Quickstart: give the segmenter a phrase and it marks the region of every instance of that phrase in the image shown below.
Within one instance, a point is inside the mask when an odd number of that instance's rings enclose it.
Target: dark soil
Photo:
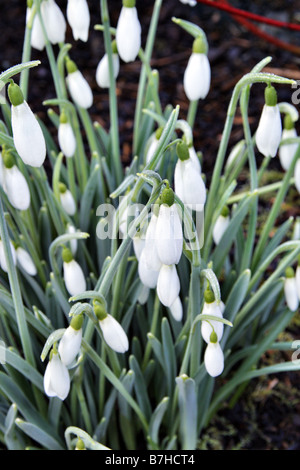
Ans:
[[[191,51],[192,37],[171,22],[172,15],[195,23],[202,27],[207,34],[209,45],[209,55],[212,71],[212,81],[210,93],[205,101],[200,103],[195,126],[195,150],[203,152],[203,170],[209,181],[222,132],[228,106],[233,88],[240,78],[266,56],[274,58],[267,70],[300,81],[300,57],[284,49],[279,49],[249,32],[226,13],[215,10],[209,6],[199,5],[193,8],[183,5],[177,0],[165,0],[162,8],[158,32],[153,55],[152,66],[158,70],[160,75],[160,94],[163,107],[169,104],[180,105],[180,118],[186,118],[188,105],[183,89],[182,80],[185,67]],[[300,375],[290,373],[264,378],[252,382],[232,409],[226,403],[208,430],[203,441],[203,448],[211,449],[276,450],[300,450]],[[93,120],[97,120],[104,128],[108,128],[108,97],[106,91],[98,88],[95,81],[95,70],[104,50],[102,33],[93,29],[94,25],[100,23],[100,0],[89,0],[92,19],[89,43],[74,42],[69,28],[66,40],[73,44],[70,54],[93,88],[95,99],[91,112]],[[25,0],[1,1],[0,28],[0,69],[2,70],[21,62],[25,16]],[[131,137],[140,63],[122,64],[118,81],[119,119],[123,160],[126,165],[131,159]],[[41,102],[55,96],[45,52],[34,51],[31,58],[41,60],[41,65],[32,70],[28,100],[34,110],[47,124],[47,113]],[[258,0],[250,2],[238,0],[230,2],[236,7],[246,9],[255,13],[287,21],[299,22],[299,2],[290,0],[276,0],[269,2]],[[263,104],[263,87],[256,85],[252,87],[249,109],[249,121],[254,132]],[[146,38],[153,4],[151,0],[138,0],[137,5],[143,28],[143,45]],[[292,31],[264,28],[270,33],[291,44],[300,44],[300,34]],[[231,146],[243,137],[242,121],[237,113],[230,142]],[[122,0],[109,0],[112,27],[116,25]],[[292,90],[287,86],[277,86],[279,100],[291,102]],[[293,216],[300,215],[299,197],[293,208]],[[299,339],[299,325],[291,331],[292,338]],[[274,159],[270,168],[281,172],[278,161]],[[66,0],[57,1],[64,12],[66,7]],[[263,361],[269,362],[270,357],[264,357]]]

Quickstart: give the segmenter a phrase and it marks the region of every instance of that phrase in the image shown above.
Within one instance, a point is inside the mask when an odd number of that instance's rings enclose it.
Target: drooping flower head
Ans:
[[[79,315],[75,315],[72,319],[69,326],[65,331],[59,343],[58,350],[62,363],[68,366],[73,363],[80,350],[82,338],[83,313]]]
[[[104,306],[98,302],[94,302],[94,311],[97,318],[105,341],[111,349],[119,353],[124,353],[128,350],[129,346],[128,338],[123,328],[119,322],[111,315],[107,313]]]
[[[25,177],[20,170],[16,164],[12,153],[8,150],[4,149],[2,153],[3,165],[3,180],[2,184],[9,201],[13,207],[17,209],[22,211],[27,210],[30,206],[30,202],[31,198],[30,193],[29,186]]]
[[[297,143],[282,143],[279,148],[279,158],[283,169],[287,171],[291,164],[295,155],[298,145]],[[286,113],[284,120],[284,127],[282,133],[282,141],[288,139],[297,138],[297,133],[295,128],[294,123],[290,115]]]
[[[200,36],[194,40],[193,45],[192,53],[190,57],[185,71],[183,80],[184,88],[187,98],[191,101],[202,99],[205,99],[210,89],[211,77],[211,73],[210,64],[207,55],[207,46],[206,37]]]
[[[135,6],[136,2],[135,0],[123,0],[123,4],[118,21],[116,31],[116,39],[118,52],[121,58],[125,62],[130,62],[135,60],[137,56],[141,46],[141,26],[138,17],[137,10]]]
[[[256,133],[256,144],[259,151],[266,157],[275,157],[282,137],[282,128],[280,112],[277,102],[277,93],[275,89],[272,85],[268,85],[265,89],[265,102]]]
[[[68,119],[66,112],[63,110],[61,113],[59,122],[58,131],[58,142],[61,150],[64,155],[68,158],[73,157],[75,153],[77,145],[76,139],[74,133],[72,126]]]
[[[75,201],[71,192],[64,183],[59,183],[59,189],[60,201],[64,210],[65,210],[67,214],[71,216],[75,214],[76,210],[76,205]]]
[[[109,88],[110,86],[109,60],[108,54],[106,52],[99,62],[96,71],[96,81],[99,87],[104,88]],[[120,66],[120,62],[117,47],[115,39],[112,43],[112,57],[113,75],[116,80],[119,73]]]
[[[297,287],[297,283],[294,271],[292,267],[288,267],[285,272],[284,289],[284,291],[286,303],[288,307],[291,311],[296,311],[298,307],[299,303],[299,300]]]
[[[81,72],[77,67],[74,61],[67,57],[66,62],[67,73],[66,80],[69,92],[74,103],[83,108],[87,109],[91,107],[93,103],[93,94],[90,85]]]
[[[57,3],[53,0],[43,0],[41,3],[41,14],[46,31],[47,36],[50,42],[53,44],[63,43],[65,41],[66,27],[67,27],[65,18],[60,8]]]
[[[218,341],[220,341],[223,335],[224,326],[222,322],[217,320],[219,318],[223,318],[222,310],[219,305],[215,299],[214,293],[209,288],[204,291],[204,303],[203,308],[201,313],[204,315],[210,315],[217,318],[216,320],[202,321],[201,326],[201,333],[202,337],[206,343],[209,343],[211,334],[214,331],[217,337]]]
[[[59,354],[55,346],[51,351],[49,361],[46,368],[43,381],[45,393],[50,397],[57,397],[62,400],[66,398],[69,392],[70,388],[70,378],[68,370],[66,366],[62,362]]]
[[[72,296],[78,295],[86,290],[86,282],[85,277],[83,271],[81,267],[78,263],[73,257],[71,250],[68,248],[64,248],[62,252],[63,268],[63,276],[66,288],[69,294]]]
[[[213,239],[216,245],[218,245],[223,235],[227,229],[230,222],[230,214],[228,206],[223,206],[222,210],[215,223],[213,230]]]
[[[22,92],[19,86],[11,80],[11,81],[8,87],[8,94],[11,104],[11,120],[14,144],[17,152],[25,164],[35,167],[40,167],[44,162],[46,155],[46,146],[44,136],[40,126],[36,118],[25,100]]]
[[[210,338],[204,353],[204,361],[205,367],[208,373],[212,377],[216,377],[222,374],[224,367],[224,355],[218,340],[217,334],[213,331],[210,336]]]
[[[88,5],[86,0],[68,0],[66,13],[68,22],[72,29],[72,33],[75,40],[81,39],[85,43],[88,39],[89,30],[90,22],[90,14]]]

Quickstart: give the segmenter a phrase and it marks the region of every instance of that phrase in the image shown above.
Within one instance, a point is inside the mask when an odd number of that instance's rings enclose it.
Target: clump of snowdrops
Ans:
[[[22,62],[2,73],[2,119],[0,125],[1,160],[0,241],[0,326],[1,344],[0,397],[0,440],[6,449],[146,449],[151,450],[198,449],[202,432],[227,398],[238,399],[246,381],[261,375],[300,368],[298,359],[261,368],[259,360],[267,349],[292,350],[292,343],[276,341],[280,333],[289,325],[298,307],[300,290],[298,260],[300,252],[298,222],[290,218],[278,225],[282,204],[291,186],[300,190],[299,169],[299,141],[294,127],[299,115],[293,104],[278,102],[276,88],[293,85],[293,80],[262,72],[271,59],[266,57],[235,84],[210,182],[203,173],[206,155],[193,146],[193,129],[201,125],[196,118],[198,105],[209,94],[211,74],[206,35],[202,28],[183,19],[169,18],[191,38],[191,52],[182,81],[189,105],[188,117],[183,119],[178,106],[162,108],[159,95],[159,71],[151,68],[150,61],[157,31],[162,0],[155,0],[146,45],[141,41],[142,26],[134,0],[122,0],[118,25],[111,26],[107,0],[100,0],[100,22],[95,27],[103,37],[105,51],[94,74],[98,86],[108,89],[110,110],[108,131],[91,120],[89,113],[94,98],[89,84],[72,58],[72,47],[64,41],[68,21],[75,41],[88,42],[90,23],[89,7],[85,0],[69,0],[65,14],[54,0],[28,0]],[[116,86],[122,62],[140,61],[141,65],[134,120],[131,164],[122,168]],[[40,64],[29,59],[34,50],[46,50],[57,95],[44,103],[53,127],[49,128],[34,115],[27,101],[30,69]],[[261,96],[262,116],[252,136],[246,109],[258,82],[266,84],[265,96]],[[282,180],[266,186],[260,183],[271,158],[281,158]],[[277,192],[260,233],[257,229],[260,195]],[[238,107],[243,119],[244,139],[231,149],[231,130]],[[246,165],[249,169],[249,191],[237,192],[237,178]],[[256,154],[264,156],[258,168]]]

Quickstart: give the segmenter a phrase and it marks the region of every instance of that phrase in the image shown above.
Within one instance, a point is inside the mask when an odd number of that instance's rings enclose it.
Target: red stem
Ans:
[[[268,18],[243,10],[239,9],[223,3],[219,3],[218,1],[204,0],[197,0],[197,2],[208,5],[212,7],[226,11],[233,15],[243,17],[255,21],[277,27],[290,29],[293,30],[300,31],[300,25],[293,23],[285,22]]]

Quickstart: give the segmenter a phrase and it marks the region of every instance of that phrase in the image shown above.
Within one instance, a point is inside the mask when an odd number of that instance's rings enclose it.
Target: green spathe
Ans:
[[[75,315],[72,319],[70,323],[70,325],[73,329],[77,331],[81,329],[82,327],[83,322],[84,318],[83,319],[83,314],[78,314],[80,315]]]
[[[70,249],[68,248],[64,248],[62,252],[62,258],[63,262],[68,263],[72,261],[73,259],[73,255]]]
[[[167,188],[163,190],[160,200],[161,200],[161,204],[165,204],[171,207],[174,203],[175,198],[173,190],[171,188]]]
[[[178,143],[176,147],[176,151],[178,158],[182,161],[188,160],[190,158],[189,151],[187,144],[183,141],[178,142]]]
[[[129,8],[134,8],[136,4],[136,0],[123,0],[122,4],[123,4],[124,7]]]

